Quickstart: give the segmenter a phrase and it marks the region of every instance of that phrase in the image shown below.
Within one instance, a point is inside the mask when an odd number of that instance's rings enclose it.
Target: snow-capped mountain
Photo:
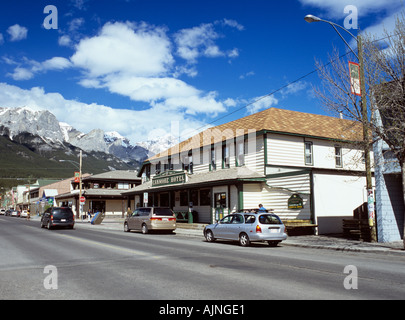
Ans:
[[[160,152],[169,148],[177,142],[173,137],[169,136],[137,144],[135,146],[131,144],[129,140],[121,135],[117,132],[105,132],[100,129],[95,129],[86,134],[79,131],[70,125],[59,121],[53,114],[46,110],[35,110],[25,107],[21,108],[0,108],[0,135],[8,136],[12,140],[14,136],[24,133],[28,133],[39,137],[49,147],[63,148],[66,144],[74,146],[81,149],[86,152],[100,152],[113,155],[122,160],[128,163],[133,162],[141,163],[148,158]]]

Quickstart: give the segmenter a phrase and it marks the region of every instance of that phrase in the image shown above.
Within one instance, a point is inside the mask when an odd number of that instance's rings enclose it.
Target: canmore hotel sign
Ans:
[[[169,172],[164,173],[153,178],[152,181],[152,187],[163,186],[170,185],[181,184],[186,182],[186,173],[184,172],[169,171]]]

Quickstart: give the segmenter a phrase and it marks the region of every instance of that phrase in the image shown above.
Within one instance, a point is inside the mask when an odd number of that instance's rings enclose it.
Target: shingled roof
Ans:
[[[202,147],[226,140],[230,137],[238,137],[253,132],[269,132],[304,136],[309,137],[342,141],[360,141],[362,138],[362,128],[361,124],[357,122],[328,116],[305,113],[275,108],[270,108],[261,112],[215,127],[208,129],[149,159],[148,161],[164,157],[197,148]]]

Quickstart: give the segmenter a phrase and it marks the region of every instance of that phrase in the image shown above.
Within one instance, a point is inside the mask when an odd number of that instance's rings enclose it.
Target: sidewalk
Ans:
[[[317,249],[324,249],[349,252],[361,252],[387,254],[392,254],[405,256],[405,252],[403,249],[403,242],[399,241],[388,243],[371,243],[354,240],[345,239],[340,237],[319,235],[321,236],[291,236],[285,241],[283,241],[281,245]],[[112,230],[123,231],[123,225],[124,219],[110,219],[106,218],[101,225],[92,225],[86,221],[76,220],[76,227],[81,228],[90,228],[96,230]],[[191,225],[187,224],[177,224],[178,227],[175,232],[177,235],[185,237],[195,237],[203,239],[204,238],[203,231],[205,225],[201,224],[195,224]]]

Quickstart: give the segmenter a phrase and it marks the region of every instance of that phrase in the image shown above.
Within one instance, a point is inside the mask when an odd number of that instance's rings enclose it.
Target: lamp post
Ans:
[[[78,166],[79,170],[79,214],[77,218],[83,217],[82,216],[82,206],[81,202],[82,194],[82,150],[80,150],[80,162],[78,162],[70,160],[59,160],[59,162],[69,162],[77,166]]]
[[[369,136],[368,119],[367,108],[366,87],[365,83],[364,60],[362,39],[359,34],[356,38],[353,34],[343,27],[337,24],[312,15],[308,15],[304,18],[307,23],[320,22],[324,22],[332,26],[336,32],[359,61],[360,71],[361,99],[362,122],[363,130],[363,138],[365,157],[366,183],[367,192],[368,214],[368,218],[371,235],[371,241],[376,242],[377,240],[375,222],[374,193],[373,193],[371,169],[370,149],[369,142]],[[337,28],[340,28],[350,35],[357,42],[358,52],[358,56],[354,51],[338,30]]]

